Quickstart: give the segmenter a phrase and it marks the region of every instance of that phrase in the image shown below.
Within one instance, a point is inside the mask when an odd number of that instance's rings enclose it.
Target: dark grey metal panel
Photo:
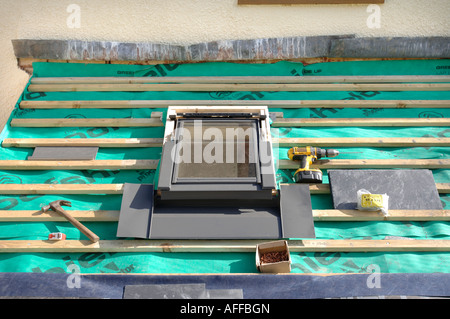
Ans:
[[[357,205],[357,191],[360,189],[365,189],[374,194],[386,194],[389,196],[388,209],[443,209],[433,176],[432,171],[418,169],[410,170],[402,169],[400,170],[329,170],[328,173],[333,201],[334,208],[339,209],[356,209]]]
[[[199,239],[248,238],[279,238],[281,234],[279,210],[275,200],[272,207],[255,208],[198,206],[190,207],[171,205],[154,206],[154,189],[152,184],[135,184],[125,183],[117,233],[117,237],[128,237],[162,239]]]
[[[148,238],[151,221],[153,210],[154,188],[153,184],[137,184],[125,183],[124,187],[117,232],[117,237],[125,237]]]
[[[158,184],[158,189],[163,190],[170,190],[172,182],[173,166],[172,155],[172,151],[176,144],[175,141],[167,141],[164,145],[163,149],[163,153],[161,157]]]
[[[176,184],[171,186],[171,191],[161,191],[161,198],[164,200],[173,200],[196,199],[200,200],[205,199],[214,199],[218,200],[223,199],[235,200],[242,199],[270,199],[272,196],[272,189],[262,190],[261,191],[259,186],[250,184],[210,184],[184,185]]]
[[[314,237],[314,227],[312,219],[312,212],[308,185],[293,184],[289,187],[285,186],[280,190],[281,209],[277,196],[269,201],[254,200],[243,203],[238,200],[234,200],[235,206],[228,205],[224,206],[202,206],[201,203],[195,206],[179,205],[174,201],[154,200],[154,192],[153,185],[125,183],[117,233],[117,237],[130,237],[160,239],[268,239]],[[215,205],[221,205],[219,200]]]
[[[279,211],[277,207],[251,208],[229,207],[155,207],[151,225],[150,234],[150,239],[275,239],[280,238],[281,234]]]
[[[28,160],[95,160],[99,147],[35,147],[34,151],[32,155],[28,157]]]
[[[309,184],[280,184],[280,207],[282,226],[282,238],[315,238],[314,220],[313,219],[311,199],[310,195]]]

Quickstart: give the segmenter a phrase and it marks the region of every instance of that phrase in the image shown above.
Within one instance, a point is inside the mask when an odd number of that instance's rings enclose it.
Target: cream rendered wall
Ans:
[[[143,41],[180,44],[184,45],[216,40],[230,40],[290,36],[355,34],[359,36],[450,36],[450,0],[387,0],[381,5],[380,28],[368,28],[367,20],[372,12],[366,12],[368,5],[313,5],[291,6],[238,6],[236,0],[59,0],[0,0],[0,127],[3,127],[29,76],[19,69],[12,48],[11,39],[67,39],[139,42]],[[70,28],[66,22],[71,13],[66,10],[71,3],[80,7],[80,28]]]

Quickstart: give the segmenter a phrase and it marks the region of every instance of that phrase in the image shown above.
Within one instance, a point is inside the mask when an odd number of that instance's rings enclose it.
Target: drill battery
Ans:
[[[297,183],[322,183],[322,179],[323,175],[321,171],[319,170],[302,170],[300,169],[295,172],[294,177],[294,181]]]

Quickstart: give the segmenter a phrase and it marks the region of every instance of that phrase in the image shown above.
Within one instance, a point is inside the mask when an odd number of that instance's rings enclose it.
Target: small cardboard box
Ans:
[[[265,273],[290,273],[291,269],[291,261],[288,244],[286,240],[276,241],[263,243],[256,246],[256,266],[259,271]],[[261,263],[261,256],[269,252],[287,252],[288,261],[282,261],[267,263]]]

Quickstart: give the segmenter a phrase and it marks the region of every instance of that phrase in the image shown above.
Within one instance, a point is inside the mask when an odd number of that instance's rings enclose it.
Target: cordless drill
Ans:
[[[300,167],[294,174],[294,179],[296,183],[322,183],[322,171],[319,169],[313,169],[309,166],[315,161],[323,157],[335,157],[339,155],[339,151],[332,149],[327,149],[329,150],[308,146],[305,147],[295,147],[291,148],[288,152],[288,156],[290,160],[296,160],[300,161]]]

